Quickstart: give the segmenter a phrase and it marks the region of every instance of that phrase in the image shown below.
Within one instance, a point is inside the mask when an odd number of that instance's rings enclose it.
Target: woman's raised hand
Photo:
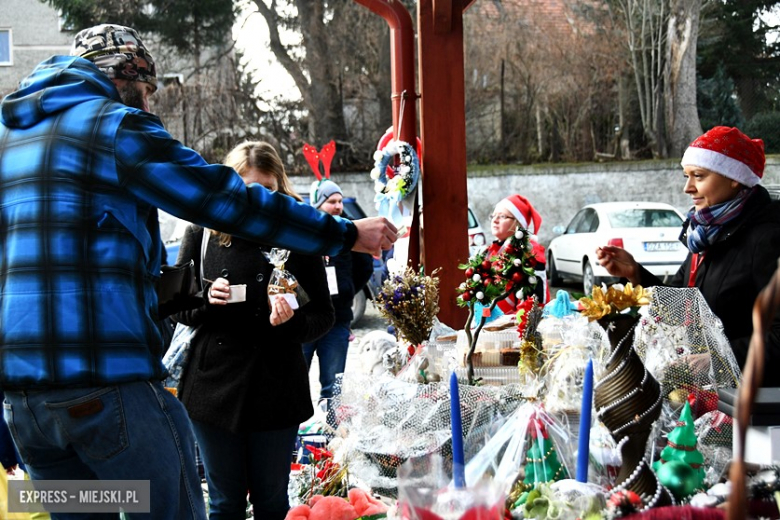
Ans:
[[[600,265],[606,269],[611,276],[624,277],[634,284],[639,283],[640,266],[634,259],[632,255],[622,248],[613,246],[603,246],[596,249],[596,258]]]

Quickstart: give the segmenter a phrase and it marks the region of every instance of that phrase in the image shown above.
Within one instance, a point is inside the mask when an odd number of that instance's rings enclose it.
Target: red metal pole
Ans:
[[[418,96],[416,92],[415,67],[414,30],[411,15],[399,0],[355,0],[355,2],[365,7],[386,20],[390,28],[391,44],[391,92],[393,119],[393,134],[396,138],[416,147],[417,131],[416,103]],[[418,208],[415,200],[413,212],[412,228],[410,231],[408,256],[409,262],[414,269],[418,269],[420,258],[420,241]]]
[[[417,97],[415,79],[415,61],[413,21],[410,14],[400,1],[394,0],[355,0],[355,2],[365,7],[386,20],[390,28],[391,44],[391,76],[393,123],[394,134],[396,138],[415,146],[417,136],[416,103]]]
[[[468,0],[418,0],[418,36],[421,103],[420,107],[421,133],[424,145],[422,196],[424,220],[422,228],[422,261],[427,271],[441,266],[440,278],[439,320],[456,329],[462,328],[467,313],[456,305],[456,289],[464,278],[457,266],[468,261],[468,244],[466,142],[464,67],[463,8]]]

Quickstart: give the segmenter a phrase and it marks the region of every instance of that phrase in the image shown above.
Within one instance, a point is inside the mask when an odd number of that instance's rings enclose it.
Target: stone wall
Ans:
[[[677,161],[656,161],[554,165],[489,167],[470,167],[468,171],[468,191],[470,205],[480,220],[488,239],[490,234],[488,216],[498,200],[512,193],[518,193],[529,199],[542,217],[542,226],[539,234],[540,242],[546,245],[554,236],[553,227],[566,225],[580,207],[590,203],[614,201],[655,201],[668,203],[685,213],[690,206],[689,199],[683,192],[682,170]],[[354,196],[369,216],[376,215],[373,202],[373,182],[366,174],[333,174],[333,180],[339,183],[347,196]],[[780,184],[780,156],[768,157],[763,184]],[[292,177],[295,188],[301,193],[307,193],[313,177]]]

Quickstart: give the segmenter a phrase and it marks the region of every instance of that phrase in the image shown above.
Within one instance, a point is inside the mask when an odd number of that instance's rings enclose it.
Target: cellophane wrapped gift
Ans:
[[[546,387],[544,402],[547,410],[552,413],[579,414],[582,406],[582,391],[585,368],[589,359],[598,360],[602,355],[602,351],[606,348],[604,344],[603,333],[599,328],[580,315],[570,315],[562,318],[551,316],[542,319],[539,328],[543,343],[545,362],[543,370],[545,375]]]
[[[397,468],[405,461],[440,454],[451,466],[452,453],[451,442],[450,391],[448,382],[420,383],[401,380],[389,374],[378,376],[347,372],[343,376],[331,406],[336,433],[349,464],[350,474],[366,485],[387,495],[395,496],[397,492]],[[462,386],[460,395],[466,461],[477,452],[524,399],[517,384],[497,387]]]
[[[452,482],[451,466],[440,454],[435,454],[406,462],[399,469],[398,485],[399,489],[398,504],[399,518],[403,520],[441,520],[458,519],[502,520],[504,516],[504,495],[499,485],[491,479],[486,479],[464,488],[455,488]]]
[[[563,427],[556,418],[547,412],[539,402],[527,402],[520,405],[495,432],[480,451],[467,462],[465,470],[465,479],[468,486],[474,485],[489,476],[503,487],[503,491],[510,497],[510,501],[514,502],[524,493],[533,489],[537,483],[550,482],[566,479],[573,473],[574,465],[571,445],[572,441],[567,428]]]
[[[292,274],[283,267],[289,257],[290,251],[285,249],[276,248],[272,248],[270,252],[264,253],[266,258],[274,267],[268,285],[268,291],[269,299],[275,295],[280,295],[285,298],[292,308],[295,309],[308,303],[308,297]]]
[[[706,463],[719,473],[728,458],[726,454],[732,445],[731,419],[717,410],[719,388],[736,388],[741,377],[741,373],[719,318],[714,315],[697,288],[653,287],[650,307],[642,315],[636,330],[634,347],[642,358],[649,372],[660,382],[665,404],[659,423],[660,433],[657,444],[648,446],[652,457],[666,444],[662,436],[673,429],[680,409],[686,401],[690,403],[699,441],[699,448],[704,455]]]

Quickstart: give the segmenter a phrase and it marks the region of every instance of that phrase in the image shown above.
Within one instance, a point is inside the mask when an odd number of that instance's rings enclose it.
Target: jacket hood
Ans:
[[[38,65],[32,73],[20,83],[19,89],[5,97],[0,105],[0,123],[10,128],[28,128],[42,120],[81,103],[98,98],[109,98],[121,103],[118,91],[110,79],[92,63],[82,58],[67,56],[54,56]]]

